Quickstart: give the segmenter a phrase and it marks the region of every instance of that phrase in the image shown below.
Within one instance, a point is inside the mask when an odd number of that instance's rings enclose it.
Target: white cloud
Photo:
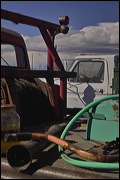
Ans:
[[[73,58],[81,53],[86,53],[111,54],[117,54],[119,51],[119,22],[115,22],[117,23],[100,23],[96,26],[92,26],[84,27],[83,29],[79,30],[74,30],[73,27],[70,27],[69,33],[65,35],[61,34],[60,34],[56,36],[55,45],[57,45],[57,50],[59,55],[61,59]],[[32,38],[26,37],[25,36],[26,43],[29,51],[32,51],[39,59],[39,54],[36,52],[40,52],[43,53],[41,57],[43,57],[45,52],[47,51],[46,45],[45,44],[41,36],[38,36],[34,37],[30,37]]]
[[[79,54],[80,53],[106,53],[111,54],[118,53],[119,49],[119,22],[115,22],[117,23],[100,23],[96,26],[92,26],[84,27],[83,29],[79,30],[74,30],[73,27],[70,27],[70,29],[69,33],[65,35],[61,34],[57,35],[56,37],[55,44],[57,45],[57,49],[61,58],[64,57],[68,58],[72,56],[72,57]],[[25,37],[26,42],[29,51],[34,51],[45,52],[47,49],[45,44],[41,36],[35,36],[37,37],[28,38],[30,37]]]
[[[62,35],[64,34],[60,34],[56,36],[55,45],[57,45],[57,50],[59,55],[61,59],[74,58],[80,54],[81,53],[88,53],[109,54],[118,54],[119,52],[119,22],[115,22],[117,23],[99,23],[98,25],[85,27],[83,29],[79,30],[74,30],[71,26],[68,34]],[[33,37],[23,36],[24,39],[26,43],[29,54],[30,60],[30,65],[32,61],[32,55],[34,58],[34,67],[38,69],[42,69],[46,66],[47,52],[47,48],[43,39],[42,36],[37,36]]]
[[[100,53],[118,53],[119,45],[119,24],[118,22],[116,23],[101,23],[96,26],[90,26],[86,27],[81,30],[78,31],[72,30],[66,35],[58,35],[57,40],[58,50],[68,52],[68,51],[72,52],[85,53],[95,52]]]
[[[24,36],[26,37],[23,36],[24,39],[26,43],[28,51],[37,51],[42,52],[47,51],[47,49],[44,41],[42,37],[43,36],[36,36],[32,37]]]

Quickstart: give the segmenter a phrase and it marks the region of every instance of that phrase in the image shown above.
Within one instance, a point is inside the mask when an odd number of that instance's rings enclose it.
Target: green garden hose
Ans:
[[[62,147],[60,146],[58,146],[58,149],[61,154],[62,159],[71,164],[77,166],[87,168],[104,169],[114,170],[118,170],[119,168],[119,163],[112,163],[96,162],[90,162],[79,160],[74,159],[67,156],[64,151]],[[119,97],[118,93],[117,95],[113,95],[104,97],[97,100],[89,104],[76,114],[71,120],[66,127],[62,133],[61,137],[59,138],[64,139],[65,139],[65,137],[77,119],[81,116],[92,107],[96,105],[102,103],[100,102],[106,101],[111,99],[115,99],[119,98]]]

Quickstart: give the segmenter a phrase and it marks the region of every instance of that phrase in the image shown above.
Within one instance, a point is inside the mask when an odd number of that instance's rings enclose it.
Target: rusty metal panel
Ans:
[[[42,168],[37,170],[37,171],[30,175],[31,174],[26,171],[20,172],[15,171],[13,168],[11,168],[5,158],[1,158],[1,178],[4,179],[114,179],[116,178],[106,177],[108,176],[99,175],[92,173],[84,172],[81,170],[74,170],[62,168],[49,166],[42,167]],[[32,170],[31,171],[32,173]]]

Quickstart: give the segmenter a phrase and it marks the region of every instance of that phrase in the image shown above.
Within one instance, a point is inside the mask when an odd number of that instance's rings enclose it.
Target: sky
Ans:
[[[87,53],[110,54],[119,54],[119,1],[1,1],[1,8],[4,9],[22,14],[40,19],[54,23],[59,25],[59,17],[67,15],[70,20],[69,27],[69,31],[67,35],[60,34],[56,36],[55,44],[56,44],[59,55],[61,59],[75,58],[77,56],[81,53]],[[43,41],[39,31],[37,28],[19,24],[19,25],[14,24],[14,23],[3,20],[1,22],[2,25],[10,28],[15,30],[21,34],[25,40],[29,53],[30,59],[33,53],[36,60],[40,56],[44,59],[45,55],[46,47]],[[37,60],[35,65],[38,65]]]

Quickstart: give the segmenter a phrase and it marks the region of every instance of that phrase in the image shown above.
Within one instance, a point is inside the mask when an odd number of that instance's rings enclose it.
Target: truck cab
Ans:
[[[1,43],[1,65],[9,67],[8,66],[16,68],[17,67],[26,69],[30,69],[29,61],[28,59],[28,55],[25,43],[21,35],[15,31],[5,27],[1,27],[1,38],[2,36]]]
[[[93,54],[95,55],[82,55],[78,56],[73,60],[71,61],[67,60],[69,61],[65,64],[71,64],[69,71],[74,72],[77,74],[75,78],[70,78],[68,79],[67,88],[67,107],[70,108],[82,108],[93,101],[101,98],[105,96],[113,94],[112,93],[112,80],[114,76],[114,69],[117,65],[117,69],[119,66],[119,55],[99,55]]]

